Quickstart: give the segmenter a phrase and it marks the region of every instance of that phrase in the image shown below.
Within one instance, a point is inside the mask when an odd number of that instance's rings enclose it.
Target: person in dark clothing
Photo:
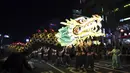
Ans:
[[[76,70],[79,70],[80,66],[80,53],[78,48],[76,46],[76,51],[75,49],[76,53]]]
[[[12,53],[4,63],[3,66],[3,70],[5,70],[10,73],[23,73],[23,67],[24,67],[29,70],[32,70],[27,61],[26,60],[25,56],[25,52],[19,53],[20,52],[16,52]]]
[[[75,49],[75,48],[72,44],[72,48],[70,50],[70,58],[73,59],[75,58],[75,52],[76,54]]]
[[[92,50],[91,48],[88,48],[87,57],[86,61],[87,59],[86,63],[87,61],[86,65],[87,64],[86,66],[88,70],[89,65],[91,68],[93,72],[94,70],[94,55],[98,55],[93,51]]]
[[[52,56],[51,57],[53,65],[57,64],[56,63],[57,55],[57,50],[53,49],[52,50]]]
[[[64,62],[66,66],[70,66],[70,60],[71,62],[70,53],[71,46],[69,46],[65,48],[64,53]]]
[[[57,50],[57,65],[59,66],[63,66],[63,55],[64,49],[60,50]]]
[[[86,60],[85,55],[86,57],[85,52],[83,45],[79,45],[78,47],[77,45],[76,52],[76,70],[78,70],[83,69],[84,71],[83,65],[84,67],[86,63]]]
[[[41,55],[41,59],[43,59],[44,48],[42,46]]]
[[[48,51],[51,49],[47,47],[48,48],[44,48],[43,56],[43,60],[45,60],[45,62],[48,62]]]

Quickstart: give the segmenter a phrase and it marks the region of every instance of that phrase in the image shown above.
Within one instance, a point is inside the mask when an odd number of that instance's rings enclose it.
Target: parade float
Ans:
[[[93,40],[95,41],[91,40],[96,37],[105,36],[103,32],[102,34],[102,23],[101,25],[102,18],[98,15],[94,15],[91,17],[84,17],[86,16],[79,17],[74,19],[66,20],[66,22],[62,22],[60,23],[66,26],[64,26],[57,31],[59,32],[55,32],[53,29],[49,30],[49,33],[45,28],[43,32],[39,32],[32,35],[32,37],[31,37],[29,42],[26,43],[25,48],[27,49],[31,48],[30,49],[34,50],[39,48],[40,47],[45,45],[46,46],[50,46],[48,47],[55,46],[59,46],[59,45],[63,47],[66,46],[74,45],[78,45],[82,43],[78,41],[83,41],[84,43],[84,41],[89,45],[93,44],[100,45],[100,41],[98,40]]]
[[[59,29],[57,34],[55,35],[57,39],[57,40],[61,45],[62,46],[77,45],[79,45],[81,40],[84,41],[87,39],[88,40],[90,41],[86,41],[89,45],[93,42],[93,44],[99,44],[101,43],[97,40],[98,41],[92,41],[90,40],[94,38],[92,37],[97,37],[104,36],[104,33],[102,33],[102,23],[101,25],[102,18],[98,15],[93,15],[93,16],[89,18],[90,17],[83,17],[85,16],[79,17],[74,19],[66,20],[66,22],[61,22],[61,24],[65,25],[65,26]]]

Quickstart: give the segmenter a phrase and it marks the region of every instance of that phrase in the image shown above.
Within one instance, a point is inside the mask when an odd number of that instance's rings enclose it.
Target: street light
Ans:
[[[9,38],[9,35],[4,35],[4,38]]]
[[[122,30],[121,28],[120,32],[124,32],[123,28]]]
[[[1,48],[2,50],[3,39],[5,38],[9,38],[9,35],[4,35],[0,34],[1,40]]]
[[[129,34],[130,36],[130,33]]]
[[[29,42],[29,39],[26,39],[26,42]]]
[[[127,33],[124,33],[124,36],[127,36]]]

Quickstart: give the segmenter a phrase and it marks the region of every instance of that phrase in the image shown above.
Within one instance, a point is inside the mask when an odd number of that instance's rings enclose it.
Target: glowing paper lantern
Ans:
[[[39,34],[41,31],[40,29],[37,30]]]

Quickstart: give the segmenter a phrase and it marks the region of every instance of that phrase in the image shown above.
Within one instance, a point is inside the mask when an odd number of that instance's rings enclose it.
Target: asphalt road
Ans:
[[[129,66],[127,70],[127,66],[124,70],[124,68],[120,70],[113,70],[108,63],[102,62],[95,63],[95,70],[97,71],[93,72],[92,71],[82,72],[83,71],[76,72],[74,69],[74,67],[67,67],[69,68],[65,67],[60,67],[54,66],[49,63],[47,63],[42,60],[37,60],[33,59],[29,61],[35,62],[34,63],[35,68],[36,67],[33,71],[28,71],[25,69],[24,68],[24,73],[130,73],[130,72],[129,70],[128,72]]]

